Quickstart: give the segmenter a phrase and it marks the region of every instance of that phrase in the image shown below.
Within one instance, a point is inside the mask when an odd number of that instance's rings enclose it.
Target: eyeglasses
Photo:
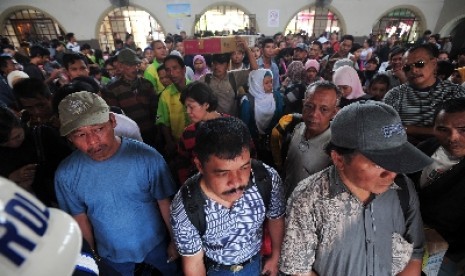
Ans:
[[[402,67],[402,70],[406,73],[410,71],[412,67],[412,66],[416,68],[424,68],[424,67],[426,64],[426,62],[422,60],[416,62],[415,63],[407,64]]]

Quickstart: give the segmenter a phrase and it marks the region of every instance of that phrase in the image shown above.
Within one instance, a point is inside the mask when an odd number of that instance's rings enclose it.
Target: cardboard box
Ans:
[[[423,262],[423,272],[428,276],[437,276],[445,254],[448,248],[448,244],[436,230],[432,229],[425,229],[426,246],[426,250],[425,255]]]
[[[184,50],[186,55],[204,54],[208,54],[229,53],[235,51],[237,47],[235,36],[222,36],[220,37],[212,37],[196,39],[192,39],[184,40]],[[240,36],[247,40],[249,47],[253,46],[258,36],[247,35],[249,36]]]

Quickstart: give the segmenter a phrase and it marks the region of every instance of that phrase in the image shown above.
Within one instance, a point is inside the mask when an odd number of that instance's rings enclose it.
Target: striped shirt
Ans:
[[[416,90],[411,86],[407,84],[403,84],[388,91],[383,100],[387,104],[393,106],[399,114],[403,124],[426,127],[433,125],[435,108],[439,104],[449,99],[456,98],[465,97],[465,87],[454,84],[449,81],[438,82],[426,91]]]

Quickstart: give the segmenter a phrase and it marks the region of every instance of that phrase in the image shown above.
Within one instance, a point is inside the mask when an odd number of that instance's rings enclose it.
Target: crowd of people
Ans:
[[[184,41],[188,38],[185,32],[154,41],[144,48],[137,47],[131,34],[115,39],[115,51],[94,49],[88,44],[80,44],[73,33],[41,44],[30,45],[26,51],[16,48],[5,38],[1,39],[0,74],[0,174],[32,194],[46,206],[60,208],[75,219],[101,275],[254,275],[420,275],[426,243],[424,229],[433,228],[449,245],[438,275],[455,275],[464,272],[465,262],[465,65],[465,48],[459,50],[457,56],[451,56],[451,40],[427,32],[414,44],[403,45],[395,34],[381,45],[370,35],[359,45],[352,35],[333,33],[316,37],[278,33],[271,37],[257,36],[253,46],[244,37],[235,36],[236,50],[230,53],[198,54],[184,51]],[[77,266],[76,273],[97,274]]]

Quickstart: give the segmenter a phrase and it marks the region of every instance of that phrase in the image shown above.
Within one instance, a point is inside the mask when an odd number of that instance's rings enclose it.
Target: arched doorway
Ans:
[[[30,8],[31,9],[23,9],[12,12],[8,17],[4,25],[2,36],[8,38],[13,45],[17,47],[23,42],[28,42],[31,44],[35,44],[49,41],[65,34],[63,28],[53,19],[42,11]]]
[[[209,10],[200,15],[196,15],[196,20],[194,33],[199,36],[223,35],[242,34],[255,34],[257,30],[256,25],[255,14],[248,14],[238,7],[227,5],[220,5],[209,8]]]
[[[335,12],[328,7],[322,7],[314,5],[300,11],[291,19],[286,28],[285,33],[294,33],[292,34],[300,33],[304,33],[310,36],[319,37],[321,34],[325,34],[335,32],[342,32],[340,23],[339,18]]]
[[[402,43],[412,43],[421,36],[424,30],[423,29],[422,22],[420,16],[413,11],[409,9],[403,8],[398,8],[387,13],[382,16],[379,21],[374,24],[372,30],[373,37],[376,37],[378,41],[386,41],[391,35],[396,34]]]
[[[165,35],[159,23],[147,11],[131,6],[117,8],[109,12],[104,18],[100,27],[99,37],[99,41],[101,49],[104,50],[108,49],[110,51],[115,49],[114,42],[117,38],[124,40],[127,33],[133,34],[136,45],[143,49],[149,45],[152,40],[164,39]]]

